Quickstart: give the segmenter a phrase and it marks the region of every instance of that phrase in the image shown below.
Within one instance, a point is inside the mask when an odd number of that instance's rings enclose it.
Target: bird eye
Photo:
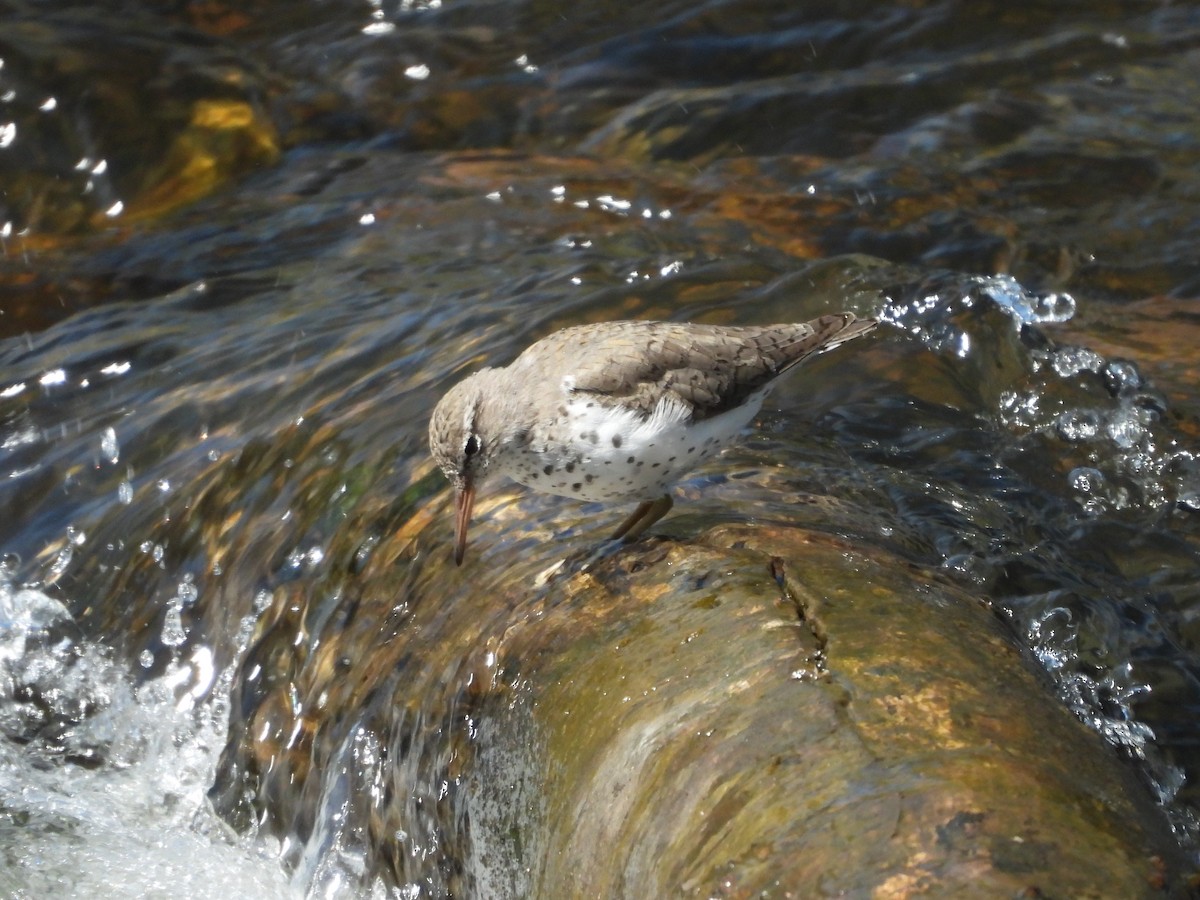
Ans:
[[[480,445],[477,436],[471,434],[466,441],[464,449],[465,455],[469,457],[474,455],[480,450]]]

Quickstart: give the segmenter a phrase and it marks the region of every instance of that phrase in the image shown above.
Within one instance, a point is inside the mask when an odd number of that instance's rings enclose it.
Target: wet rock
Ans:
[[[634,548],[565,583],[565,599],[537,621],[508,635],[497,652],[542,661],[531,678],[530,717],[538,740],[542,820],[521,837],[539,853],[527,862],[538,895],[631,893],[757,896],[760,892],[904,894],[916,890],[1003,897],[1040,889],[1076,895],[1137,896],[1150,892],[1167,858],[1180,865],[1162,821],[1141,788],[1101,741],[1047,696],[1041,681],[983,603],[889,560],[801,530],[733,528],[708,533],[700,546]]]
[[[318,619],[312,598],[280,592],[245,669],[276,673],[242,696],[243,719],[227,752],[215,797],[226,812],[248,802],[245,814],[322,845],[327,870],[332,850],[395,882],[425,884],[433,893],[491,891],[507,896],[630,895],[758,896],[760,892],[898,894],[919,890],[998,897],[1045,889],[1072,895],[1143,896],[1158,882],[1179,893],[1187,865],[1143,786],[1105,743],[1052,698],[1038,672],[984,602],[887,554],[796,528],[720,527],[686,543],[648,541],[587,563],[581,555],[540,576],[509,554],[462,576],[449,562],[436,505],[375,549],[358,582]],[[285,638],[313,628],[310,654],[283,654]],[[337,798],[336,826],[328,820],[330,798]],[[330,871],[306,871],[318,884]]]

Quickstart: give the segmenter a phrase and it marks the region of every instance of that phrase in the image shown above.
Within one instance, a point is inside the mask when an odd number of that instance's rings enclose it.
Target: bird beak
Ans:
[[[465,553],[467,538],[467,533],[475,497],[475,486],[469,477],[464,483],[463,487],[456,492],[455,546],[454,557],[457,566],[461,566]]]

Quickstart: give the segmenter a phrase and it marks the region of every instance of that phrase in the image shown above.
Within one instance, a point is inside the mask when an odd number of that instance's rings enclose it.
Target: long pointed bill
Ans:
[[[467,540],[467,533],[475,497],[475,487],[469,478],[465,483],[463,488],[456,493],[455,544],[454,558],[456,565],[461,566],[464,558]]]

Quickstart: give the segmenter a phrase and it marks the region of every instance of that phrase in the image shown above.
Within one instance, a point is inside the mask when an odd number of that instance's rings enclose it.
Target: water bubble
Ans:
[[[1124,460],[1124,470],[1133,476],[1151,476],[1157,473],[1158,465],[1157,459],[1150,453],[1140,451],[1128,454]]]
[[[1105,486],[1106,480],[1102,472],[1096,468],[1088,467],[1077,467],[1068,474],[1068,481],[1073,489],[1082,493],[1096,493]]]
[[[1052,366],[1058,375],[1065,378],[1073,376],[1085,371],[1095,373],[1099,372],[1104,365],[1105,361],[1101,355],[1090,349],[1077,347],[1062,348],[1054,353],[1052,359]]]
[[[1076,301],[1070,295],[1063,293],[1048,293],[1036,299],[1035,308],[1039,321],[1045,323],[1059,323],[1068,321],[1074,316],[1076,309]]]
[[[141,666],[146,669],[151,668],[154,663],[154,655],[150,650],[146,649],[139,654],[138,661]]]
[[[133,488],[131,483],[127,480],[120,482],[118,489],[118,501],[124,505],[130,505],[133,500]]]
[[[1131,503],[1131,497],[1129,489],[1124,486],[1119,486],[1114,490],[1109,492],[1108,500],[1113,508],[1118,510],[1130,508]]]
[[[1136,366],[1131,362],[1123,360],[1111,360],[1104,368],[1103,375],[1107,389],[1115,397],[1136,389],[1144,384]]]
[[[1008,427],[1021,428],[1033,428],[1039,426],[1041,396],[1035,390],[1023,394],[1012,391],[1002,391],[998,399],[1001,419]]]
[[[1108,422],[1106,430],[1109,437],[1117,446],[1123,449],[1133,449],[1146,434],[1145,428],[1131,415],[1117,415]]]
[[[1094,439],[1098,435],[1100,428],[1100,416],[1095,412],[1090,410],[1070,409],[1060,414],[1056,421],[1056,429],[1059,436],[1064,440],[1072,442],[1080,442]]]

